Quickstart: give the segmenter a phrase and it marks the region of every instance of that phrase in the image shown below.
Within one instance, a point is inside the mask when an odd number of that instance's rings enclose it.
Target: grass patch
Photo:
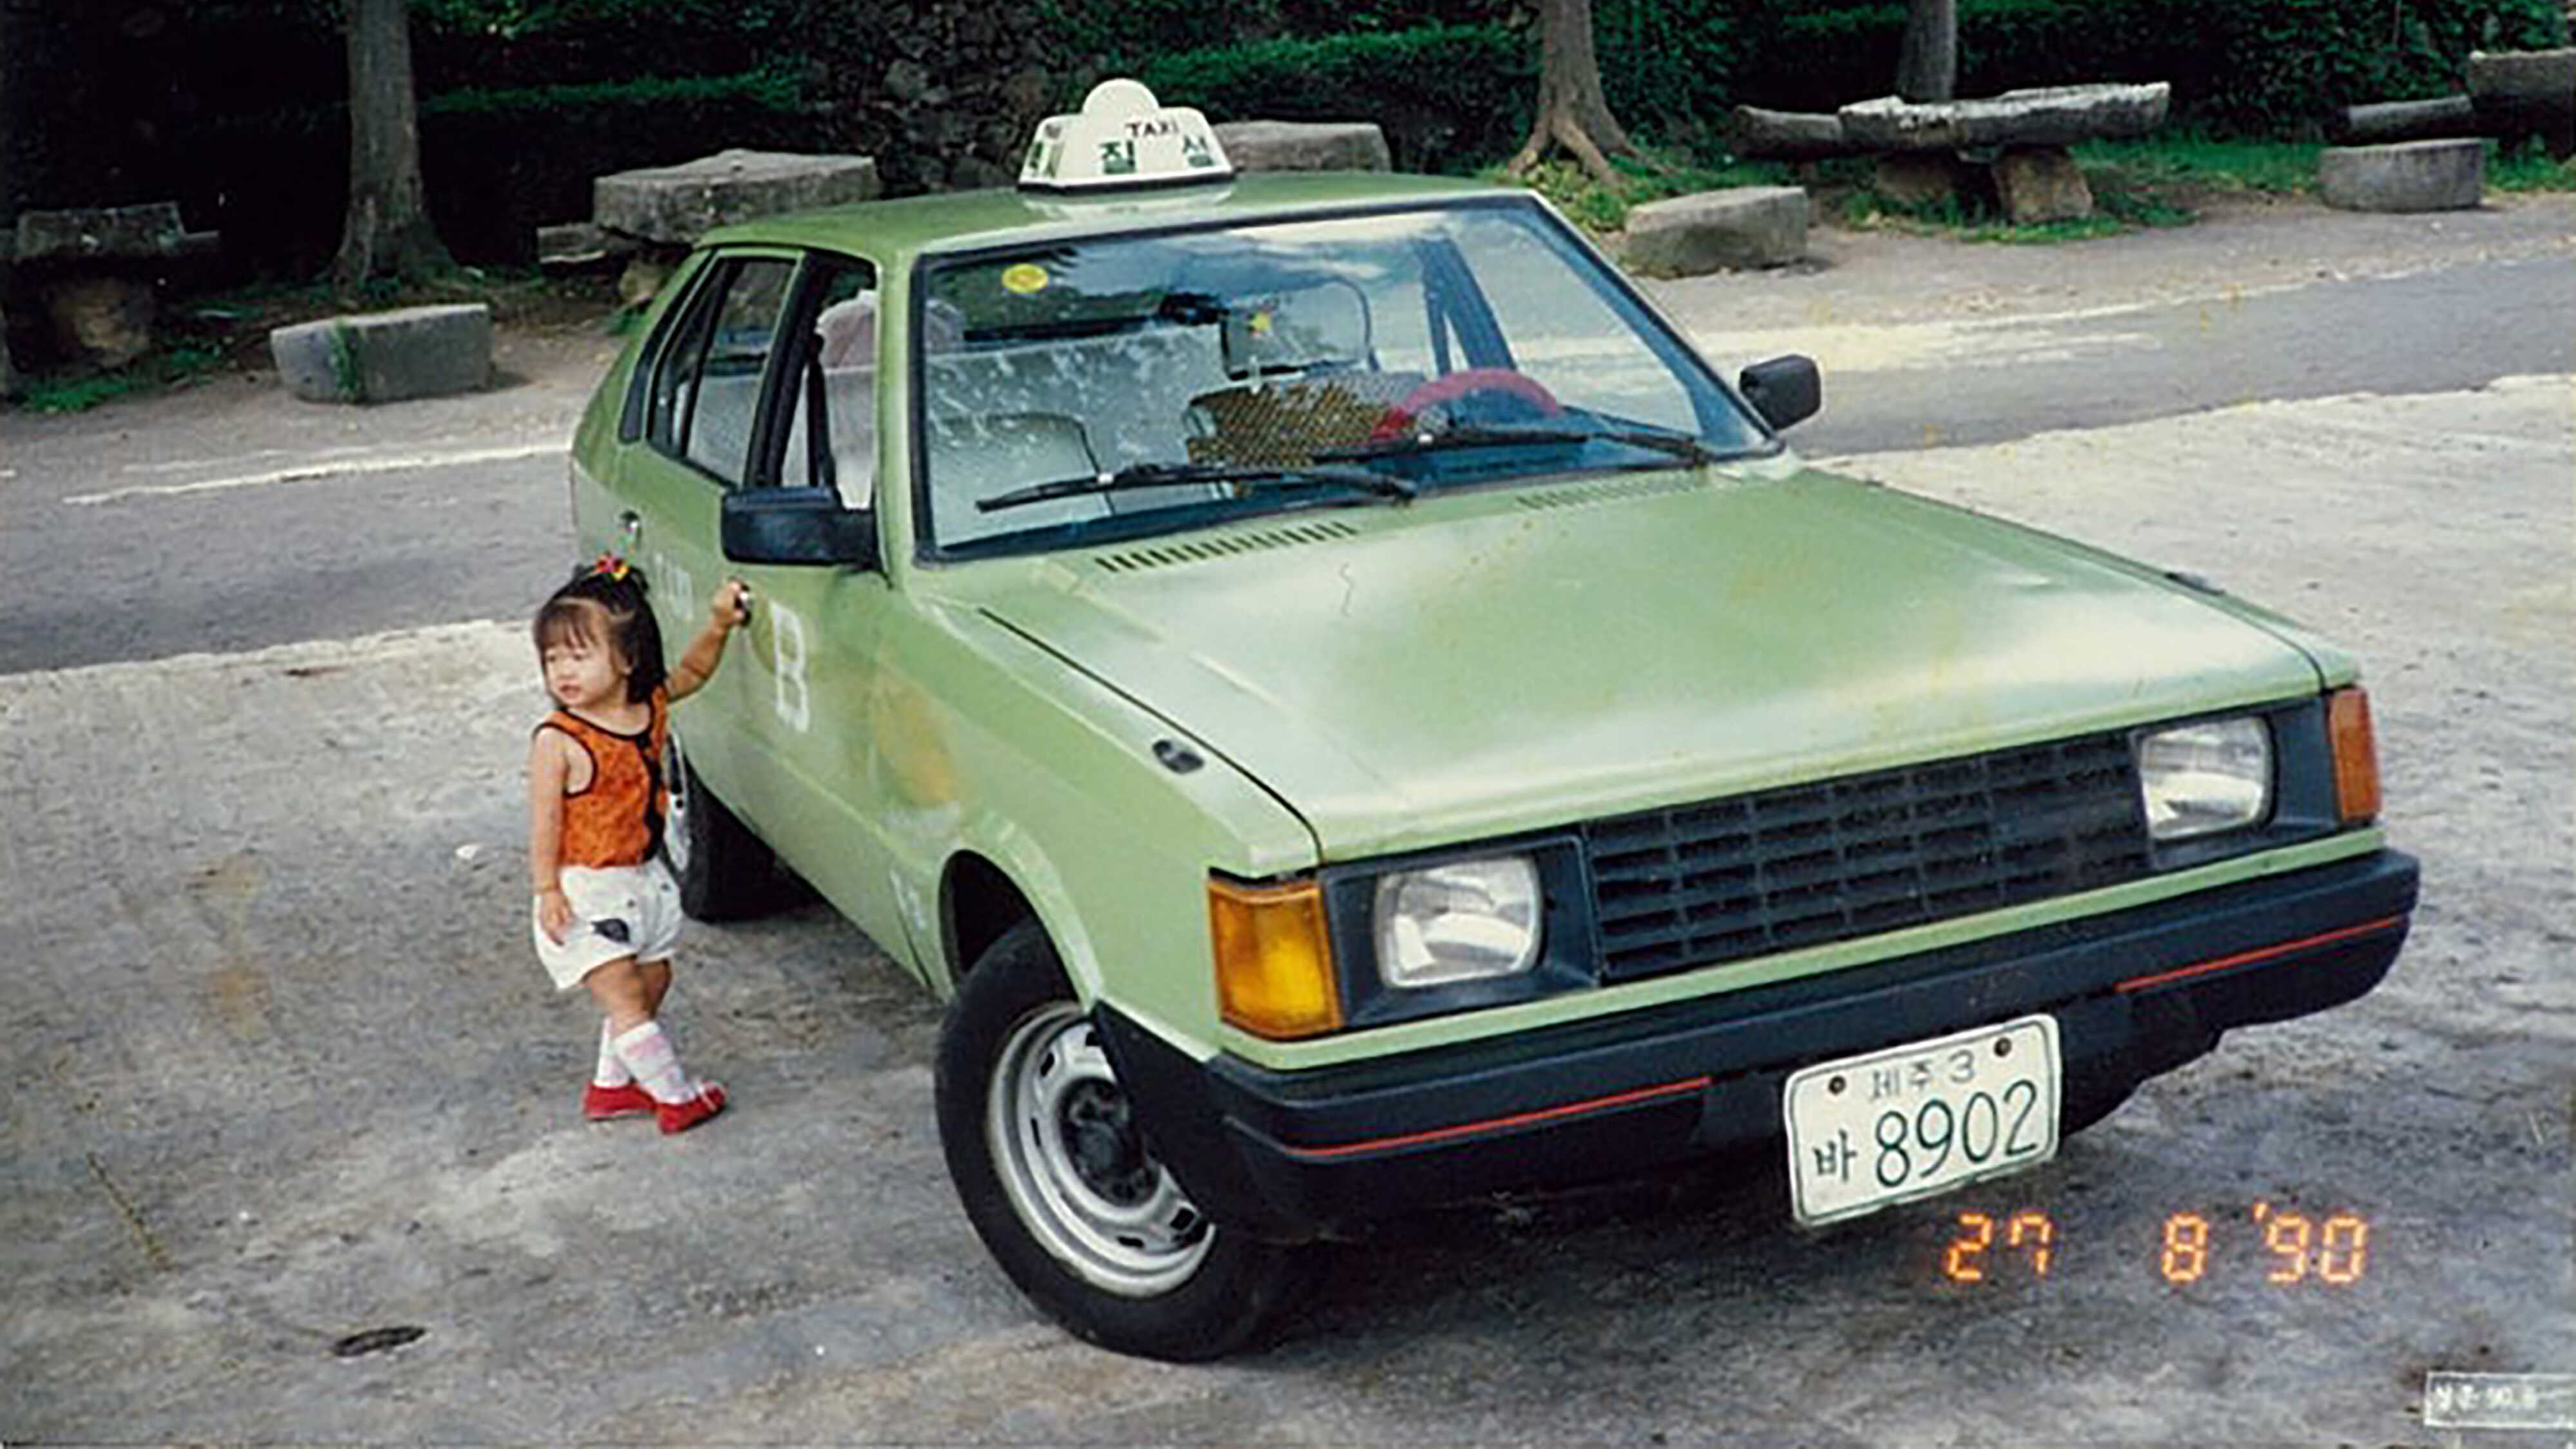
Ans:
[[[2105,174],[2133,187],[2179,194],[2239,192],[2297,195],[2313,189],[2320,143],[2223,138],[2187,131],[2140,139],[2085,142],[2070,149],[2089,178]]]
[[[198,340],[166,344],[123,368],[82,374],[43,374],[23,379],[18,405],[30,412],[46,414],[78,413],[124,396],[156,392],[202,379],[223,367],[223,352]]]
[[[1652,147],[1642,157],[1617,159],[1618,184],[1603,185],[1570,160],[1553,160],[1519,182],[1546,195],[1572,219],[1596,235],[1620,230],[1634,206],[1695,192],[1751,185],[1801,185],[1815,198],[1821,213],[1855,229],[1893,228],[1980,242],[2043,245],[2100,238],[2135,230],[2190,225],[2207,199],[2225,193],[2295,193],[2312,189],[2318,144],[2225,139],[2185,132],[2143,140],[2093,142],[2071,148],[2095,197],[2096,215],[2075,221],[2016,226],[2005,219],[1994,196],[1973,194],[1927,205],[1896,201],[1875,190],[1873,162],[1865,158],[1798,164],[1704,157]],[[1510,180],[1498,165],[1480,173],[1488,180]],[[2533,185],[2547,184],[2535,165]]]
[[[2485,181],[2492,190],[2512,193],[2576,192],[2576,159],[2562,162],[2552,157],[2543,143],[2533,139],[2511,150],[2491,143]]]

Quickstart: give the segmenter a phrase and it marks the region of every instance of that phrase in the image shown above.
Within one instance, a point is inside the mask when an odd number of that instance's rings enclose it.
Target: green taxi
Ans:
[[[935,1064],[938,1124],[960,1204],[1010,1279],[1072,1332],[1121,1351],[1178,1359],[1227,1353],[1279,1316],[1320,1239],[1396,1213],[1750,1148],[1786,1156],[1789,1216],[1812,1228],[2034,1165],[2148,1079],[2212,1050],[2226,1030],[2348,1002],[2381,980],[2407,931],[2418,871],[2383,841],[2369,712],[2352,659],[2291,621],[2201,585],[2050,536],[1802,465],[1779,434],[1820,405],[1813,363],[1775,358],[1729,381],[1543,201],[1518,190],[1415,176],[1233,173],[1205,121],[1118,81],[1040,132],[1017,190],[873,202],[725,228],[695,249],[609,372],[578,429],[571,492],[579,546],[637,558],[671,621],[691,620],[722,577],[751,585],[750,647],[676,718],[670,853],[694,915],[754,910],[774,862],[788,865],[949,1006]]]

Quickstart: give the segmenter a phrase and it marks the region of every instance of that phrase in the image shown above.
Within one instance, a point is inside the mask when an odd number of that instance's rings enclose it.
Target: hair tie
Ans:
[[[590,566],[588,571],[591,575],[604,576],[614,581],[624,581],[629,571],[629,563],[611,551],[604,551]]]

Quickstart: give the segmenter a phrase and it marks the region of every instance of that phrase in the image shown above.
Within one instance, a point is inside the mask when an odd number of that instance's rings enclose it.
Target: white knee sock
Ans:
[[[609,1019],[603,1016],[599,1035],[598,1054],[594,1074],[594,1084],[603,1087],[613,1088],[629,1085],[634,1079],[633,1075],[619,1055],[616,1046],[616,1035]]]
[[[693,1094],[694,1086],[686,1076],[675,1049],[656,1022],[649,1020],[615,1037],[614,1046],[618,1056],[657,1101],[671,1103],[685,1101]]]

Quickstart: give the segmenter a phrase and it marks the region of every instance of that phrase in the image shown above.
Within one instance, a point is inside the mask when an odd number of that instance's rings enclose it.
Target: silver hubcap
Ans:
[[[1143,1297],[1168,1291],[1189,1279],[1210,1249],[1214,1231],[1146,1146],[1091,1023],[1072,1004],[1055,1001],[1023,1017],[1010,1032],[989,1085],[986,1119],[988,1146],[1015,1211],[1050,1254],[1096,1288],[1124,1296]]]

